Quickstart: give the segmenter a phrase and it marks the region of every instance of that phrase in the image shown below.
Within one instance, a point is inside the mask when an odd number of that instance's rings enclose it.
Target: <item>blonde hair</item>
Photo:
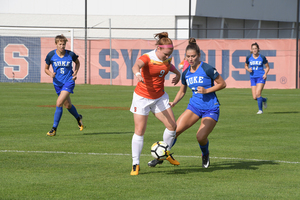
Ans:
[[[66,43],[68,41],[66,37],[62,34],[61,35],[57,35],[55,38],[55,44],[56,44],[60,41],[62,41]]]

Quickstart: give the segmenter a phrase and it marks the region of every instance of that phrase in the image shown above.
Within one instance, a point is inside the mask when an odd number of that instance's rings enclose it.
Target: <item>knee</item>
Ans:
[[[198,142],[201,143],[205,142],[207,138],[200,134],[196,134],[198,135],[196,137]]]

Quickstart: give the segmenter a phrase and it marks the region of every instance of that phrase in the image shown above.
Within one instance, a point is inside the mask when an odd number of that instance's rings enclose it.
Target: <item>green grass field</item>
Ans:
[[[164,127],[154,116],[150,114],[144,141],[144,146],[141,157],[141,170],[139,176],[130,176],[131,166],[131,143],[134,127],[132,114],[129,110],[131,103],[134,87],[93,85],[76,85],[75,92],[71,97],[73,103],[83,117],[85,129],[80,132],[72,115],[65,109],[55,137],[47,137],[46,134],[52,127],[56,95],[52,84],[28,83],[0,83],[0,111],[1,117],[0,140],[0,199],[141,199],[300,199],[300,156],[299,149],[300,133],[299,129],[300,117],[300,90],[263,90],[263,96],[268,98],[268,107],[262,115],[257,115],[257,103],[252,98],[251,89],[227,89],[217,92],[221,105],[221,112],[219,122],[209,137],[211,166],[206,170],[201,167],[200,150],[196,140],[196,132],[200,124],[198,123],[181,135],[172,150],[174,156],[181,164],[174,167],[167,162],[154,168],[149,168],[146,163],[151,160],[150,149],[152,143],[162,139]],[[190,91],[185,97],[173,110],[176,118],[184,111],[191,95]],[[167,87],[166,90],[173,101],[179,87]]]

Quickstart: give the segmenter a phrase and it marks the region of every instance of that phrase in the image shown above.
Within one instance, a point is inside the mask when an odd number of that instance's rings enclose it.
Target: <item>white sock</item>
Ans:
[[[144,136],[140,136],[134,133],[132,139],[132,155],[133,165],[139,164],[140,156],[143,146],[143,144]]]
[[[176,135],[176,131],[171,131],[166,128],[163,135],[163,141],[169,145],[167,146],[169,146],[167,150],[168,150],[170,151],[174,141]]]

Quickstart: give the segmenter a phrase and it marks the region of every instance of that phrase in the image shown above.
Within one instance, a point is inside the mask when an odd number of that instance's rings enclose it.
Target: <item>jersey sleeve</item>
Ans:
[[[202,67],[205,72],[207,75],[208,76],[213,80],[215,80],[219,75],[219,74],[215,68],[208,64],[204,63],[203,63]]]
[[[248,64],[249,64],[249,60],[251,55],[250,55],[246,57],[246,59],[245,63]]]
[[[54,50],[50,52],[49,52],[46,57],[45,61],[47,65],[50,65],[51,63],[51,59],[55,53],[55,50]]]
[[[144,64],[146,64],[150,61],[150,57],[146,54],[144,54],[138,58],[144,62]]]
[[[268,62],[268,61],[265,56],[261,55],[261,56],[263,60],[263,64],[269,63]]]
[[[71,57],[72,57],[72,61],[75,62],[78,58],[79,56],[74,53],[75,52],[70,51],[68,52]]]
[[[181,80],[181,81],[183,85],[187,85],[185,77],[187,72],[188,72],[188,69],[187,69],[182,73]]]

